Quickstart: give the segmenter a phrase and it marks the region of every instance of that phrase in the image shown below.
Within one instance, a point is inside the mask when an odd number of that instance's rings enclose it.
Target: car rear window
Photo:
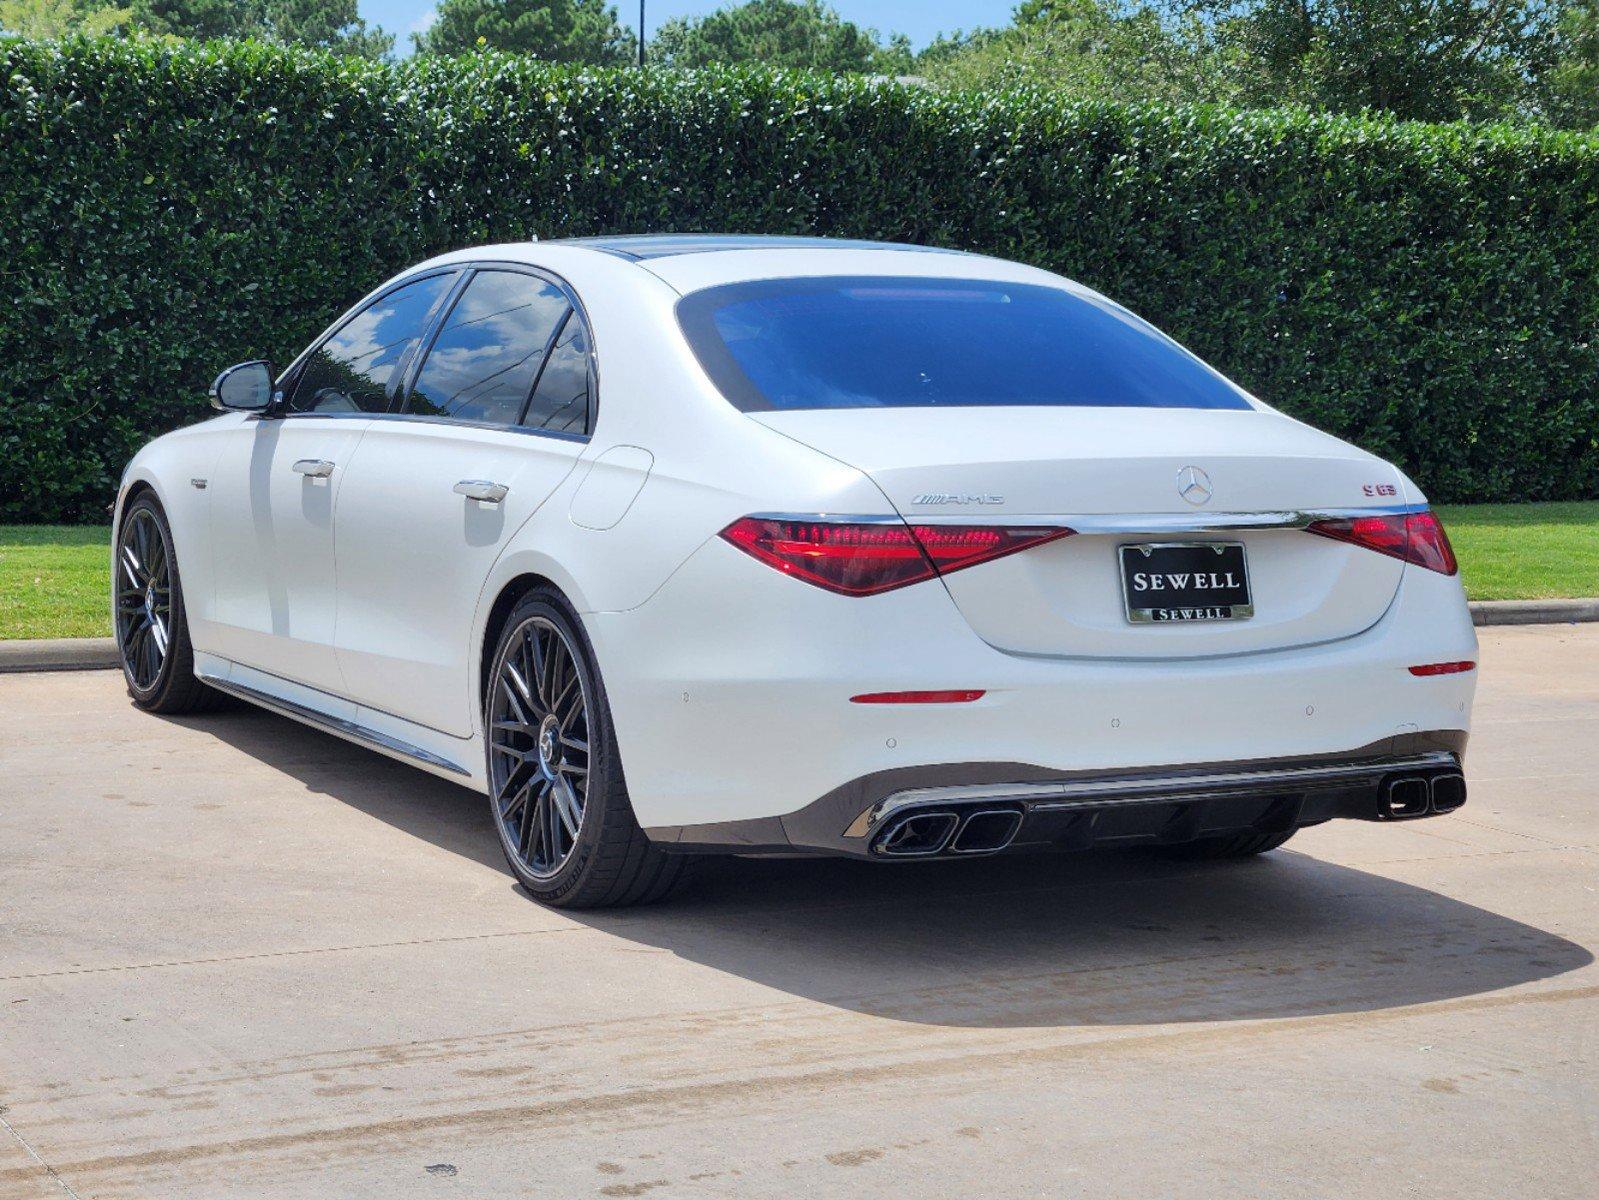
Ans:
[[[768,280],[725,285],[692,293],[678,303],[679,322],[698,359],[726,398],[743,411],[885,407],[1037,406],[1246,409],[1252,406],[1241,390],[1147,323],[1114,306],[1061,288],[957,279],[882,277],[826,277]]]

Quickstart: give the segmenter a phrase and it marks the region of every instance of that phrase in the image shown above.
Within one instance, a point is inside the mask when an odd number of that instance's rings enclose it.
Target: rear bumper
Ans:
[[[1333,756],[1206,764],[1149,771],[1091,771],[1064,775],[1018,764],[969,764],[884,772],[853,781],[797,811],[782,816],[646,829],[657,845],[680,852],[758,855],[838,855],[862,858],[958,856],[1000,852],[1089,849],[1098,847],[1178,844],[1208,837],[1285,832],[1333,819],[1404,820],[1450,812],[1465,801],[1461,765],[1467,736],[1459,730],[1411,734]],[[925,827],[927,833],[904,836],[914,826]],[[1412,788],[1420,803],[1409,804]]]
[[[719,539],[711,539],[651,599],[634,610],[583,614],[606,684],[635,814],[646,830],[748,821],[778,829],[820,798],[841,793],[863,798],[829,836],[896,787],[1070,779],[1086,773],[1187,770],[1198,764],[1232,764],[1294,759],[1329,763],[1359,747],[1394,748],[1421,730],[1467,731],[1476,672],[1417,678],[1409,665],[1475,659],[1476,641],[1458,579],[1423,570],[1408,571],[1390,610],[1367,631],[1338,641],[1261,653],[1192,659],[1052,658],[1005,653],[978,639],[940,583],[930,582],[863,599],[840,597],[773,572]],[[854,704],[849,697],[871,691],[985,689],[981,700],[957,704]],[[863,796],[861,780],[901,780],[883,793]],[[808,836],[780,839],[800,845],[819,844]]]

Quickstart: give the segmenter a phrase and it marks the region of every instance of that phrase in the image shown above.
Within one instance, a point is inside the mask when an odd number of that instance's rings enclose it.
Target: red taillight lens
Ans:
[[[1065,537],[1075,532],[1065,527],[1030,527],[915,525],[912,530],[940,574],[945,574]]]
[[[1307,527],[1309,532],[1360,546],[1448,575],[1456,574],[1458,564],[1441,523],[1433,512],[1427,510],[1408,514],[1386,514],[1316,521]]]
[[[1475,669],[1476,662],[1468,660],[1461,660],[1409,666],[1408,670],[1413,676],[1426,677],[1468,672]]]
[[[1069,535],[1070,529],[1045,527],[911,526],[900,523],[809,521],[751,516],[739,519],[722,531],[721,537],[762,562],[814,585],[846,595],[868,596],[922,581]]]
[[[859,704],[929,704],[970,703],[982,698],[986,694],[984,690],[972,689],[956,690],[921,690],[859,694],[851,697],[851,702]]]

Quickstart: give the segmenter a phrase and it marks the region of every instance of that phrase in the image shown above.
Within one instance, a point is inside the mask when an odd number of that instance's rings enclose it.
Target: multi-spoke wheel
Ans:
[[[506,859],[520,882],[538,901],[566,907],[630,904],[660,898],[677,882],[686,860],[657,850],[636,823],[623,781],[606,699],[586,636],[558,593],[539,587],[523,598],[506,618],[485,690],[484,722],[491,806]]]
[[[577,846],[586,807],[590,754],[589,701],[575,655],[563,632],[547,617],[531,616],[519,624],[506,648],[489,706],[491,779],[502,838],[528,874],[541,880],[555,876]]]
[[[166,538],[151,507],[137,507],[124,521],[116,556],[116,613],[118,637],[129,682],[140,691],[152,690],[159,678],[169,650],[172,608],[171,557]]]
[[[127,504],[117,534],[112,565],[116,639],[129,692],[137,705],[150,711],[178,713],[215,707],[222,697],[195,678],[178,568],[170,527],[156,499],[146,492]]]

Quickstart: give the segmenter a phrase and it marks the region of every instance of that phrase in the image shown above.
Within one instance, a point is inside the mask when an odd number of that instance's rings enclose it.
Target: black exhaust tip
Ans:
[[[1395,776],[1385,782],[1380,792],[1378,807],[1378,820],[1400,820],[1424,816],[1429,812],[1430,798],[1428,781],[1424,776]]]
[[[1430,782],[1430,791],[1431,811],[1439,814],[1454,811],[1466,802],[1466,785],[1463,775],[1456,773],[1445,773],[1433,776]]]
[[[959,820],[956,813],[948,811],[910,813],[890,822],[875,843],[875,853],[893,857],[910,857],[929,856],[939,853],[951,839]]]
[[[950,846],[950,852],[958,854],[977,854],[997,852],[1008,846],[1019,830],[1022,820],[1021,810],[1013,808],[976,810],[968,815]]]

